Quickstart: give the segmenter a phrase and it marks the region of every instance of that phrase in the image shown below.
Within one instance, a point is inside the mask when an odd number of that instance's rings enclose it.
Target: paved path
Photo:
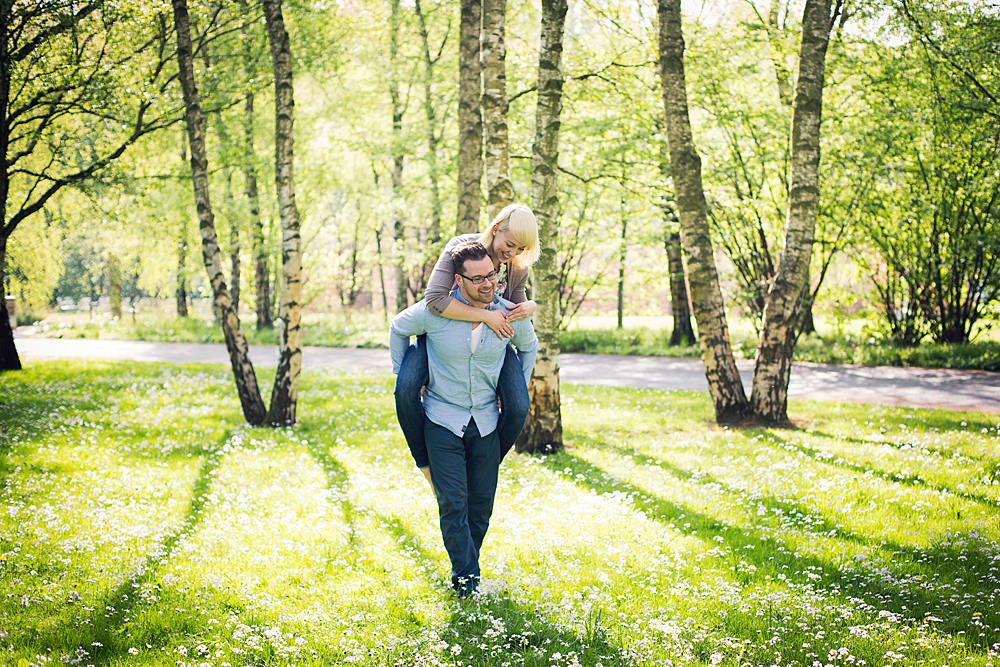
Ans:
[[[932,407],[1000,413],[1000,373],[972,371],[795,363],[788,392],[791,398],[854,402],[917,407]],[[700,359],[565,354],[561,357],[561,378],[563,382],[624,387],[644,387],[668,390],[708,391]],[[220,344],[191,344],[124,341],[17,338],[16,344],[23,361],[51,358],[98,358],[172,362],[229,363],[225,347]],[[387,349],[363,349],[306,347],[303,352],[304,367],[322,367],[361,371],[391,371]],[[268,346],[251,346],[251,360],[258,365],[276,365],[278,349]],[[753,367],[753,361],[738,361],[744,384],[749,390]]]

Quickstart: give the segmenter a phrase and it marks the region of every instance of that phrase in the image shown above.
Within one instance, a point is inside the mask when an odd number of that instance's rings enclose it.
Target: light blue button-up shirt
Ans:
[[[473,323],[445,318],[430,312],[422,300],[397,315],[390,325],[390,349],[394,374],[398,372],[409,343],[409,336],[427,334],[429,382],[423,396],[423,404],[426,417],[461,437],[470,417],[474,418],[479,432],[484,436],[494,432],[498,422],[497,385],[508,341],[499,337],[486,324],[478,324],[483,330],[475,352],[471,349]],[[523,319],[512,323],[514,334],[510,340],[517,349],[526,383],[530,378],[537,352],[537,339],[530,319]],[[515,305],[498,297],[487,308],[508,310]],[[452,291],[451,296],[467,304],[457,288]]]

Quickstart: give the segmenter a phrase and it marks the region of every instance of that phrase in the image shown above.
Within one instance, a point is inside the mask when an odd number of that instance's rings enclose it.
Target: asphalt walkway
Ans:
[[[794,363],[789,389],[790,398],[864,403],[1000,413],[1000,373],[973,371]],[[562,354],[560,376],[561,382],[624,387],[643,387],[668,390],[708,391],[701,360],[696,359],[570,354]],[[229,363],[225,346],[220,344],[192,344],[102,340],[18,338],[16,344],[23,363],[41,359],[74,358],[94,358],[183,363]],[[369,349],[305,347],[303,351],[303,367],[321,367],[354,371],[389,372],[391,368],[388,349]],[[251,346],[251,359],[255,365],[277,365],[277,348],[267,346]],[[749,393],[753,369],[753,361],[737,361],[745,387]]]

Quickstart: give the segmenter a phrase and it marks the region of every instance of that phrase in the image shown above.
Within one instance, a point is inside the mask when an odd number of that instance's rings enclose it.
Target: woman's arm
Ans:
[[[449,241],[443,250],[429,278],[424,297],[429,311],[435,314],[448,316],[443,313],[454,300],[450,295],[455,281],[454,261],[450,251],[460,237],[455,237]]]
[[[472,322],[481,322],[487,324],[500,338],[510,338],[514,332],[503,310],[491,310],[475,308],[456,299],[452,298],[449,304],[440,315],[449,319]]]
[[[526,289],[529,275],[529,270],[516,267],[512,261],[508,263],[508,286],[504,295],[507,300],[517,304],[527,301]]]
[[[510,281],[504,297],[516,305],[507,311],[507,321],[512,322],[530,317],[538,309],[535,302],[527,299],[526,289],[529,271],[525,269],[516,268],[511,262],[508,266]]]

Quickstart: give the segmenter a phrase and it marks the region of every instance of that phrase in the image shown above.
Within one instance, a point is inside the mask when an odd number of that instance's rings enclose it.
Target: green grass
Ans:
[[[793,401],[798,430],[717,428],[705,394],[562,386],[567,451],[548,457],[510,456],[502,467],[494,519],[483,550],[484,593],[464,603],[452,595],[431,492],[410,461],[394,419],[390,376],[305,373],[300,393],[300,424],[279,430],[243,426],[228,371],[218,366],[93,362],[38,362],[0,377],[0,664],[33,667],[50,664],[183,666],[290,665],[798,665],[998,665],[1000,642],[1000,416]]]

